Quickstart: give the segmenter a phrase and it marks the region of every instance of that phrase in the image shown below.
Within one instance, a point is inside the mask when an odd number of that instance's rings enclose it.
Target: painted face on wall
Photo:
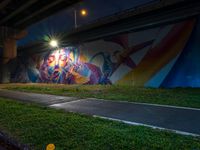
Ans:
[[[91,64],[81,62],[81,57],[79,52],[78,49],[77,49],[69,47],[62,49],[56,50],[49,54],[44,61],[40,68],[41,80],[42,82],[55,83],[62,83],[75,84],[75,83],[79,84],[96,83],[99,81],[100,75],[100,69],[95,66]]]
[[[63,83],[65,79],[65,74],[67,73],[67,69],[65,69],[70,67],[72,63],[72,59],[70,57],[70,53],[73,51],[70,48],[68,49],[62,49],[56,50],[49,54],[44,61],[40,69],[41,75],[41,80],[46,82]]]
[[[68,59],[68,58],[64,50],[63,49],[55,51],[51,54],[50,55],[48,58],[47,62],[48,66],[52,67],[57,66],[60,68],[65,67],[66,63],[67,65]]]

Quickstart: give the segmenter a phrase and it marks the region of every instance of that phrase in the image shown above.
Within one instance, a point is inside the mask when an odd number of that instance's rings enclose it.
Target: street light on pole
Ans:
[[[77,21],[77,11],[78,10],[74,9],[74,18],[75,28],[79,27],[78,26]],[[85,15],[86,17],[88,13],[86,9],[81,9],[80,11],[80,15],[84,17]]]
[[[87,16],[87,10],[86,9],[82,9],[81,12],[82,17],[83,16]]]

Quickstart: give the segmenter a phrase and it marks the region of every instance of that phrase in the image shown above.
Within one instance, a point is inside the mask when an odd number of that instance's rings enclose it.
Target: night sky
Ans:
[[[80,26],[91,22],[102,17],[114,14],[121,11],[150,2],[155,0],[83,0],[83,2],[79,4],[74,6],[74,8],[69,8],[60,12],[37,23],[31,26],[27,29],[29,33],[25,38],[17,42],[19,46],[28,44],[28,43],[44,39],[45,34],[46,35],[50,35],[52,36],[58,34],[62,34],[64,30],[65,31],[70,31],[74,26],[74,11],[72,10],[76,9],[77,11],[83,8],[88,10],[88,16],[84,17],[82,17],[78,16],[77,21],[78,26]]]

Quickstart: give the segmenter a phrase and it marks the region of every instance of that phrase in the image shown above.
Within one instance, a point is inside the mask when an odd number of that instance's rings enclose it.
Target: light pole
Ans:
[[[74,13],[74,18],[75,24],[75,28],[77,28],[77,10],[75,8]]]
[[[78,26],[77,21],[77,11],[78,10],[74,9],[74,18],[75,28],[79,27]],[[84,17],[85,15],[86,17],[88,13],[86,9],[81,9],[80,11],[80,15]]]

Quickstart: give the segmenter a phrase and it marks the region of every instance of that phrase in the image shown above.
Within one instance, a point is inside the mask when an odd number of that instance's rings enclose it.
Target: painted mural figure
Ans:
[[[46,58],[40,68],[40,75],[41,73],[40,82],[55,83],[76,84],[98,84],[101,76],[101,72],[99,68],[96,66],[92,64],[88,63],[84,63],[80,61],[80,57],[77,49],[70,47],[69,48],[65,48],[53,51],[52,53],[48,54]]]

